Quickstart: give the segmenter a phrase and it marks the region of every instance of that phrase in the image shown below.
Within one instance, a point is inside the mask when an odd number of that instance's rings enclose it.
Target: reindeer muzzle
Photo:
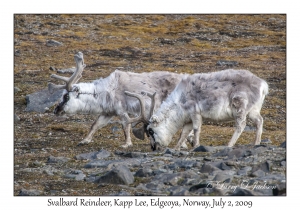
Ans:
[[[65,104],[69,101],[69,93],[67,93],[63,95],[63,101],[57,105],[55,109],[54,110],[54,114],[58,115],[62,114],[63,110],[64,112],[64,108]]]

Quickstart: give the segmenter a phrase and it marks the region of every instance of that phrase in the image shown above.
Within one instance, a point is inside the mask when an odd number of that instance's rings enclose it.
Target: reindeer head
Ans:
[[[129,118],[128,114],[126,112],[124,115],[125,118],[128,123],[137,123],[141,122],[144,123],[143,130],[150,139],[151,147],[153,151],[157,149],[157,148],[155,145],[155,138],[153,141],[153,131],[147,128],[150,122],[149,120],[151,117],[153,113],[155,104],[155,98],[156,92],[153,94],[146,92],[141,92],[142,95],[146,95],[151,98],[151,102],[149,115],[147,116],[145,109],[145,103],[143,98],[138,94],[125,91],[125,94],[136,98],[139,100],[141,109],[141,113],[138,117],[134,118]]]
[[[136,98],[139,100],[141,109],[141,113],[138,117],[134,118],[129,118],[128,114],[126,113],[124,114],[125,118],[128,123],[137,123],[141,122],[145,124],[144,125],[143,130],[150,139],[150,143],[152,151],[159,150],[160,150],[161,146],[159,142],[157,140],[156,142],[157,135],[154,131],[153,125],[157,125],[155,124],[158,123],[158,119],[154,116],[152,116],[154,110],[155,102],[155,94],[157,93],[152,94],[147,92],[141,92],[142,95],[146,95],[151,98],[151,102],[149,115],[148,116],[146,115],[144,99],[138,94],[125,91],[125,94]]]
[[[48,89],[51,94],[55,91],[60,89],[64,89],[63,95],[61,99],[59,104],[56,107],[54,111],[55,114],[59,114],[63,112],[66,105],[67,104],[74,98],[76,98],[76,95],[78,95],[79,88],[73,85],[77,83],[82,76],[82,72],[86,65],[84,63],[83,57],[83,53],[79,52],[74,56],[74,57],[76,64],[76,69],[72,76],[69,78],[53,74],[51,77],[52,78],[64,81],[66,83],[63,85],[58,85],[51,83],[48,84]]]

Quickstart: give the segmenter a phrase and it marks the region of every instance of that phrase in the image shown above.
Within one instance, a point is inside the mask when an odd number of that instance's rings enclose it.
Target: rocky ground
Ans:
[[[15,15],[14,20],[14,146],[14,195],[245,195],[285,195],[286,189],[286,57],[286,15]],[[189,150],[175,151],[170,149],[175,145],[175,141],[162,152],[151,152],[148,140],[142,141],[133,138],[133,147],[126,149],[119,147],[125,141],[120,125],[112,124],[98,131],[94,137],[94,142],[77,148],[77,143],[84,138],[96,116],[79,115],[58,117],[53,115],[53,105],[60,93],[49,96],[45,89],[52,73],[67,74],[68,69],[75,65],[73,55],[79,51],[84,52],[86,66],[81,81],[88,82],[101,77],[106,77],[117,68],[126,71],[141,72],[159,70],[190,73],[209,72],[229,68],[249,70],[267,81],[270,89],[261,113],[264,118],[264,128],[262,146],[250,146],[255,134],[250,121],[234,148],[225,148],[233,132],[233,123],[210,123],[203,125],[200,142],[202,146],[194,151]]]

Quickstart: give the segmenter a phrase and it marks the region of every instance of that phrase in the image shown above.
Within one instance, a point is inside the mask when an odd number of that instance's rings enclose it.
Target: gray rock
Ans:
[[[269,139],[264,139],[260,141],[262,142],[260,143],[265,144],[271,144],[273,142]]]
[[[100,151],[96,152],[86,153],[80,154],[75,156],[75,159],[80,160],[90,160],[101,159],[106,158],[110,156],[110,152],[109,152],[106,150],[101,149]]]
[[[240,171],[239,169],[237,173],[239,175],[247,175],[252,169],[253,168],[249,166],[245,166],[247,167],[243,167]]]
[[[277,174],[267,174],[266,176],[262,177],[255,178],[257,179],[255,180],[262,181],[268,181],[272,182],[273,181],[277,181],[281,182],[286,180],[286,176],[285,175],[276,173]]]
[[[73,74],[75,72],[76,68],[74,67],[70,68],[57,70],[57,73],[64,74]]]
[[[169,174],[171,173],[163,173],[165,174],[161,174],[154,177],[154,180],[157,181],[161,182],[166,185],[176,186],[178,183],[178,182],[181,178],[181,177],[178,173],[172,174],[174,173]]]
[[[286,141],[282,143],[279,147],[284,148],[286,148]]]
[[[257,155],[263,153],[268,150],[268,147],[265,145],[255,145],[252,150],[248,150],[250,151],[250,155]]]
[[[140,168],[135,174],[134,176],[141,177],[146,177],[153,176],[154,174],[152,169],[148,167],[144,168],[146,167],[142,168]]]
[[[195,152],[208,152],[212,153],[216,151],[216,148],[209,146],[200,146],[194,149]]]
[[[87,168],[112,168],[114,166],[123,165],[136,167],[141,165],[141,161],[140,159],[136,159],[132,158],[133,159],[114,160],[93,160],[85,165],[84,167]]]
[[[136,158],[143,158],[147,157],[147,154],[146,153],[138,152],[129,152],[124,154],[125,157]]]
[[[286,167],[286,161],[281,161],[280,165]]]
[[[119,192],[115,194],[111,194],[110,196],[130,196],[132,195],[128,192],[122,190],[122,191]]]
[[[259,169],[259,170],[256,171],[251,174],[252,177],[261,177],[265,176],[265,172]]]
[[[204,163],[201,169],[200,170],[201,173],[206,173],[211,174],[215,171],[220,171],[220,169],[218,167],[214,166],[210,163]]]
[[[113,184],[121,184],[128,185],[133,183],[134,181],[134,177],[127,166],[123,165],[120,165],[115,168],[99,178],[97,181],[98,183]]]
[[[231,182],[233,178],[233,177],[234,176],[223,173],[219,173],[214,177],[213,181],[216,181],[224,183],[231,183]]]
[[[243,157],[245,157],[246,153],[246,150],[245,150],[241,148],[236,148],[238,149],[234,149],[228,153],[228,159],[239,159]]]
[[[253,167],[253,168],[252,172],[254,172],[258,170],[261,170],[267,173],[270,173],[271,172],[272,162],[270,161],[266,161]]]
[[[40,91],[35,93],[30,94],[26,96],[26,101],[27,105],[25,111],[30,112],[36,112],[45,113],[49,107],[53,106],[57,101],[61,98],[63,90],[60,90],[56,91],[52,94],[49,93],[48,89],[44,89]]]
[[[212,188],[212,187],[211,183],[207,182],[208,181],[204,181],[200,183],[193,186],[189,188],[189,191],[192,192],[196,191],[200,189],[207,188]]]
[[[247,189],[239,188],[239,187],[230,195],[235,196],[251,196],[264,195],[262,194],[258,192],[257,192]]]
[[[173,186],[167,189],[167,190],[170,194],[172,196],[189,196],[190,194],[188,189],[190,188],[179,186]]]
[[[228,155],[233,149],[230,147],[225,147],[225,148],[214,154],[213,157],[224,157],[228,156]]]
[[[279,185],[278,183],[276,187],[273,191],[273,195],[276,196],[282,196],[286,195],[286,183],[280,183]]]
[[[157,181],[152,181],[144,185],[147,190],[151,190],[157,192],[159,192],[165,188],[165,185]]]
[[[62,43],[54,40],[47,40],[46,45],[51,47],[54,46],[59,46],[64,45]]]
[[[38,196],[42,194],[42,192],[38,190],[31,190],[21,189],[19,193],[19,196]]]
[[[64,177],[67,178],[74,179],[78,181],[81,180],[82,180],[87,176],[80,170],[70,170],[72,171],[67,171]]]
[[[153,170],[153,174],[156,175],[157,175],[165,173],[170,173],[170,171],[166,169],[155,169],[157,170]]]
[[[180,160],[176,160],[173,164],[167,165],[167,169],[168,168],[173,170],[181,168],[185,169],[189,169],[193,168],[196,163],[197,163],[196,160],[186,160],[178,159]]]
[[[21,91],[21,89],[17,87],[14,87],[14,93],[17,93]]]
[[[15,114],[14,115],[14,123],[16,123],[20,122],[20,118]]]
[[[49,157],[48,158],[47,163],[65,163],[69,161],[70,159],[71,158],[61,157],[57,157],[51,156]]]

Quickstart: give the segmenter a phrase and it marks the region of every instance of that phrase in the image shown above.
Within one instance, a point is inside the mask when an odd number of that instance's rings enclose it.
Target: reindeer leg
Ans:
[[[260,111],[254,110],[249,113],[249,118],[255,123],[256,127],[256,137],[254,143],[254,145],[259,145],[261,141],[261,136],[263,128],[263,119],[259,112]]]
[[[242,115],[244,116],[238,117],[236,119],[236,126],[235,131],[228,145],[228,147],[230,147],[234,146],[237,140],[243,131],[246,125],[246,115]]]
[[[180,150],[181,147],[185,148],[186,150],[187,148],[187,144],[186,146],[185,141],[187,137],[190,133],[190,130],[191,132],[193,125],[192,127],[192,123],[188,123],[190,124],[185,124],[181,133],[180,139],[179,139],[177,144],[174,149],[176,150]]]
[[[91,127],[91,128],[88,134],[78,145],[81,145],[90,143],[92,140],[92,138],[95,132],[99,129],[105,126],[109,123],[110,119],[114,116],[106,115],[100,115],[98,119],[95,121]]]
[[[192,144],[193,148],[197,148],[200,144],[199,141],[201,129],[202,123],[202,115],[201,117],[200,113],[196,113],[198,114],[194,114],[191,118],[192,118],[194,134],[194,138]]]
[[[124,145],[123,145],[120,147],[127,148],[132,146],[131,138],[130,134],[131,124],[126,122],[125,120],[123,124],[122,123],[125,137],[125,141],[126,141]]]

